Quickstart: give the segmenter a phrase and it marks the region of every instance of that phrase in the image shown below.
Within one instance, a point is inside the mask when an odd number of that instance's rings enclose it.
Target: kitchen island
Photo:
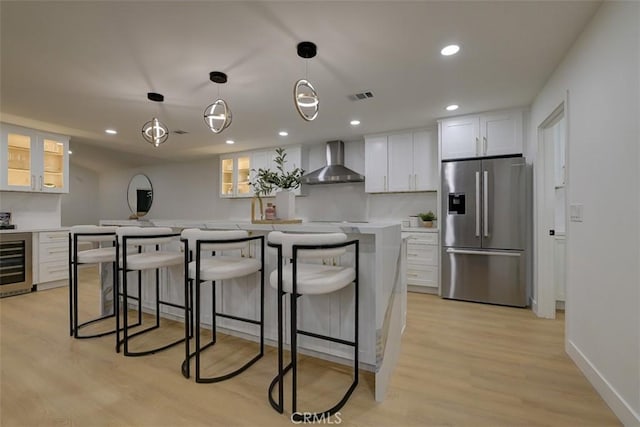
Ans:
[[[406,286],[400,224],[383,222],[360,223],[342,222],[309,222],[297,224],[253,224],[249,222],[231,221],[156,220],[134,221],[102,220],[100,225],[128,225],[172,227],[178,231],[185,228],[228,230],[247,230],[255,234],[262,234],[266,237],[270,231],[299,232],[345,232],[350,239],[358,239],[360,243],[359,335],[360,341],[359,357],[361,369],[376,372],[375,398],[379,401],[383,400],[393,368],[397,360],[406,313]],[[332,294],[302,297],[299,304],[301,328],[321,334],[326,334],[344,339],[353,339],[353,321],[354,299],[353,288],[350,286]],[[243,316],[257,318],[259,311],[259,275],[233,280],[233,287],[227,283],[217,287],[217,310]],[[268,283],[269,274],[277,267],[275,251],[267,248],[265,259],[265,342],[275,345],[277,335],[277,305],[276,292]],[[353,349],[340,344],[321,341],[301,335],[298,341],[301,352],[346,364],[353,358]],[[220,317],[217,321],[221,331],[253,340],[257,339],[258,331],[255,325],[245,324]],[[169,284],[162,290],[164,297],[181,303],[183,299],[183,268],[177,267],[169,270]],[[103,308],[106,312],[111,311],[112,301],[110,268],[102,268]],[[143,288],[142,294],[145,310],[152,311],[154,306],[154,293],[149,281]],[[183,312],[168,306],[163,312],[163,316],[183,320]],[[202,324],[211,324],[211,310],[207,305],[202,314]],[[211,287],[207,285],[201,298],[207,302]],[[352,255],[346,254],[343,261],[350,264]],[[285,299],[285,311],[288,317],[288,299]]]

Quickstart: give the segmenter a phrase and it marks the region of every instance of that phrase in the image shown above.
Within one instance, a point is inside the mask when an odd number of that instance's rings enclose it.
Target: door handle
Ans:
[[[489,232],[488,227],[489,229],[488,212],[488,171],[484,170],[483,173],[483,217],[484,225],[483,223],[484,235],[485,237],[489,237]]]
[[[446,252],[452,254],[478,255],[504,256],[515,257],[519,257],[523,254],[520,252],[510,252],[488,251],[483,251],[465,250],[453,249],[449,248]]]
[[[476,208],[476,229],[475,233],[476,237],[480,237],[480,175],[479,171],[475,171],[475,182],[476,190],[475,194]]]

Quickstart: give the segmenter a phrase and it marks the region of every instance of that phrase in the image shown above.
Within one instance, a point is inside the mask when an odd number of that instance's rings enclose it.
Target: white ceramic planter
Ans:
[[[295,219],[295,196],[293,192],[288,190],[283,190],[276,192],[275,201],[277,218],[282,219]]]

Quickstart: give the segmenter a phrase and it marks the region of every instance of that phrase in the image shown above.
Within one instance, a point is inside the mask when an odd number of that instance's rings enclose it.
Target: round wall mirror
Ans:
[[[137,217],[142,217],[148,213],[151,207],[153,199],[153,190],[151,182],[147,176],[143,174],[137,174],[131,178],[128,186],[127,197],[129,207],[132,213]]]

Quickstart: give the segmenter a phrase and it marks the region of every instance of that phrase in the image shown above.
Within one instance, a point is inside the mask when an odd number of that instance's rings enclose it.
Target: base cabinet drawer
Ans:
[[[41,262],[39,266],[39,284],[54,281],[68,279],[68,263],[65,261],[50,261],[48,262]]]
[[[418,269],[411,268],[413,267],[408,265],[407,272],[407,284],[417,286],[438,287],[438,266],[426,266],[422,268]]]

